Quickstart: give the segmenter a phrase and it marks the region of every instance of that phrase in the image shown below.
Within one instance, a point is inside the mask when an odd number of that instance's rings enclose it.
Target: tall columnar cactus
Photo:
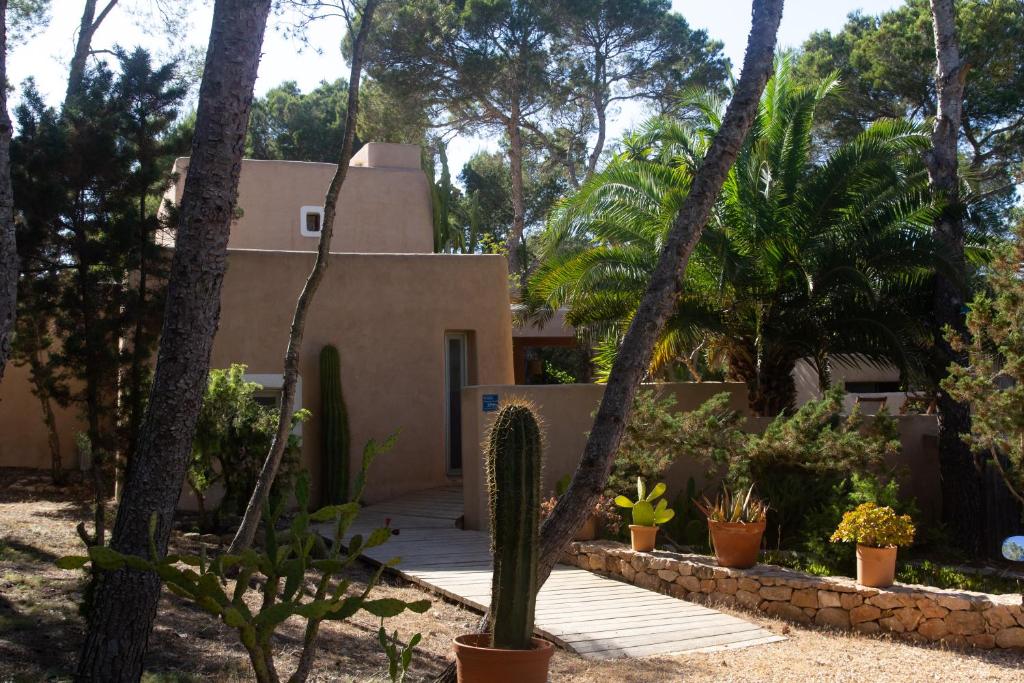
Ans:
[[[499,410],[489,434],[486,459],[487,476],[490,498],[490,521],[494,570],[493,574],[491,619],[492,647],[521,650],[530,649],[533,631],[538,567],[541,448],[540,430],[530,404],[513,400]]]
[[[335,504],[347,502],[349,493],[349,463],[350,435],[346,408],[342,394],[339,353],[336,347],[330,345],[323,347],[320,356],[322,451],[324,478],[324,504]]]

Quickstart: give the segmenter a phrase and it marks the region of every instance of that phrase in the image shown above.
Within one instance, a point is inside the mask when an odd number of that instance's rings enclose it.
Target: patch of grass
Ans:
[[[964,590],[994,594],[1008,594],[1024,592],[1024,586],[1021,581],[1011,578],[994,575],[965,572],[930,561],[925,561],[918,563],[909,563],[901,562],[897,564],[896,580],[903,583],[916,584],[945,589]],[[817,576],[846,576],[853,579],[853,573],[822,562],[813,556],[791,552],[765,551],[762,556],[762,561],[767,564],[772,564]]]
[[[946,589],[966,590],[994,594],[1024,593],[1021,581],[1006,577],[972,573],[967,573],[929,561],[924,561],[917,564],[898,564],[896,579],[901,582],[934,586]]]

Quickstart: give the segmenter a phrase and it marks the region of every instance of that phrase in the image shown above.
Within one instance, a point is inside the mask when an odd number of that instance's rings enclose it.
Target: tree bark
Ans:
[[[0,0],[0,76],[0,381],[3,380],[6,364],[11,352],[14,325],[16,317],[19,262],[17,251],[13,213],[13,196],[10,171],[10,145],[12,134],[12,125],[7,108],[7,90],[8,84],[6,66],[7,34],[6,25],[7,0]]]
[[[509,139],[509,151],[513,212],[513,220],[507,240],[506,246],[508,254],[509,273],[521,283],[526,266],[522,253],[525,222],[525,208],[523,166],[523,141],[517,106],[511,114],[507,128]]]
[[[88,57],[91,53],[92,39],[96,31],[119,0],[109,0],[97,16],[97,0],[86,0],[79,26],[74,52],[70,63],[68,80],[65,98],[65,104],[81,91]]]
[[[655,343],[679,296],[689,257],[700,238],[714,204],[758,110],[760,98],[772,70],[777,31],[783,8],[783,0],[753,0],[753,19],[741,76],[720,128],[693,181],[690,192],[674,222],[662,248],[658,264],[618,353],[581,459],[568,488],[541,527],[538,589],[543,585],[566,546],[585,521],[604,488],[638,388],[648,368]],[[453,672],[446,670],[441,679],[447,679]]]
[[[930,0],[936,55],[936,72],[937,110],[932,133],[932,148],[925,158],[933,195],[944,205],[933,226],[934,235],[945,248],[959,273],[965,273],[963,228],[958,175],[958,136],[962,118],[964,86],[967,70],[959,51],[953,0]],[[975,466],[970,449],[960,436],[970,432],[970,415],[968,406],[955,401],[941,388],[938,396],[939,436],[939,456],[943,496],[943,518],[958,545],[974,557],[981,552],[983,509],[981,477]],[[947,325],[965,338],[964,297],[960,284],[939,273],[935,278],[932,315],[936,346],[938,381],[945,377],[947,368],[954,363],[965,363],[966,355],[955,351],[946,340],[943,331]]]
[[[581,526],[604,488],[639,385],[649,365],[654,344],[672,310],[680,292],[689,257],[697,243],[724,182],[758,110],[760,98],[772,70],[777,31],[783,8],[783,0],[754,0],[753,19],[741,76],[720,128],[693,181],[690,192],[676,218],[663,246],[656,269],[617,355],[600,405],[580,462],[567,490],[542,526],[539,586],[543,584],[566,545]]]
[[[145,557],[149,555],[151,517],[156,521],[154,540],[158,554],[165,554],[207,377],[211,347],[219,319],[221,287],[225,270],[228,237],[235,204],[249,112],[271,0],[216,0],[196,120],[191,161],[184,188],[176,243],[167,292],[167,302],[152,391],[140,434],[139,445],[114,526],[111,546],[117,551]],[[78,681],[138,681],[142,672],[143,658],[160,594],[160,579],[153,573],[129,570],[102,572],[95,590],[95,602],[77,671]]]
[[[363,64],[364,47],[379,0],[366,0],[352,51],[344,138],[337,168],[325,195],[323,224],[313,267],[297,300],[284,361],[284,373],[280,414],[276,432],[240,525],[229,549],[229,553],[237,554],[251,545],[289,438],[294,410],[294,401],[299,372],[300,355],[307,315],[328,265],[338,200],[351,161],[358,118],[358,96]]]

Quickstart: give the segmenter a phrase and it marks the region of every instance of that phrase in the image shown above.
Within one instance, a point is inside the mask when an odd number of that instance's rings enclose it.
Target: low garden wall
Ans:
[[[721,568],[712,557],[665,552],[639,553],[620,543],[608,541],[570,543],[564,562],[603,574],[621,578],[641,587],[698,602],[724,605],[759,612],[786,620],[854,630],[869,634],[883,632],[914,641],[940,641],[948,645],[984,648],[1024,648],[1024,611],[1021,594],[994,595],[964,591],[945,590],[926,586],[898,584],[886,589],[867,588],[846,577],[818,577],[770,565],[756,565],[748,570]]]

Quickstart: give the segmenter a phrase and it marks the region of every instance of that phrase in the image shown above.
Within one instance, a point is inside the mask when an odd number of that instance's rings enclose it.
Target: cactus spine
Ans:
[[[490,497],[490,523],[492,536],[493,570],[491,621],[492,646],[496,648],[523,650],[532,648],[538,565],[541,447],[540,430],[530,404],[513,400],[500,408],[489,434],[486,460],[487,478]]]
[[[322,452],[324,475],[324,504],[335,504],[347,502],[349,493],[349,461],[350,439],[347,412],[342,393],[340,370],[340,356],[336,347],[329,345],[322,349],[320,356]]]

